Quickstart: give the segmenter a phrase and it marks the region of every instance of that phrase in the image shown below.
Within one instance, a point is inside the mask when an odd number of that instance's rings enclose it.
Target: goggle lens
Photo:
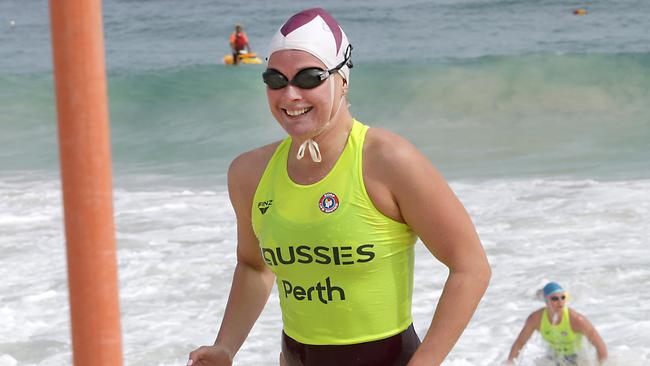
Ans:
[[[263,74],[263,80],[266,85],[271,89],[280,89],[288,85],[288,79],[282,74],[276,70],[272,69],[267,69]]]
[[[550,300],[554,302],[561,300],[565,300],[567,296],[563,295],[559,297],[557,296],[552,296],[551,295]]]

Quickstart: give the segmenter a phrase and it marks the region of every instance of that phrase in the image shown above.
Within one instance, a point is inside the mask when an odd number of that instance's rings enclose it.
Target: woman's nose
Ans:
[[[284,88],[284,92],[286,97],[292,99],[292,100],[301,99],[302,97],[301,89],[291,84],[289,84]]]

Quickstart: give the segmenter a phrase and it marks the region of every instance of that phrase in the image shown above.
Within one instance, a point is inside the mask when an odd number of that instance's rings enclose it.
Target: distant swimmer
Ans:
[[[583,8],[577,8],[579,9],[575,9],[573,12],[574,15],[585,15],[587,14],[587,10]]]
[[[229,40],[233,58],[233,64],[236,65],[239,63],[239,56],[241,52],[245,49],[248,54],[252,52],[250,47],[248,38],[241,25],[240,24],[236,24],[234,32],[230,35]]]
[[[556,365],[578,365],[578,352],[582,346],[582,340],[583,334],[596,349],[599,362],[604,362],[608,357],[606,345],[594,327],[586,317],[567,306],[568,294],[560,285],[554,282],[550,282],[542,289],[546,306],[530,314],[523,328],[512,346],[508,359],[509,365],[518,357],[519,353],[535,330],[539,331],[542,337],[550,347],[549,359],[554,360]]]

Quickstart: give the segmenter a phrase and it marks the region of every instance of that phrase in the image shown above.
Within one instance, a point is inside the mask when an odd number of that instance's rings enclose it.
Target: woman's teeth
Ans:
[[[286,113],[290,116],[298,116],[303,114],[309,111],[312,108],[302,108],[304,109],[290,110],[286,110]]]

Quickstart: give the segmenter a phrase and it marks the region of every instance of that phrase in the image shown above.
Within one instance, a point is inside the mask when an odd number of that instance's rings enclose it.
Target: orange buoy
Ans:
[[[587,14],[587,10],[583,8],[578,8],[580,9],[575,9],[573,12],[574,15],[585,15]]]

